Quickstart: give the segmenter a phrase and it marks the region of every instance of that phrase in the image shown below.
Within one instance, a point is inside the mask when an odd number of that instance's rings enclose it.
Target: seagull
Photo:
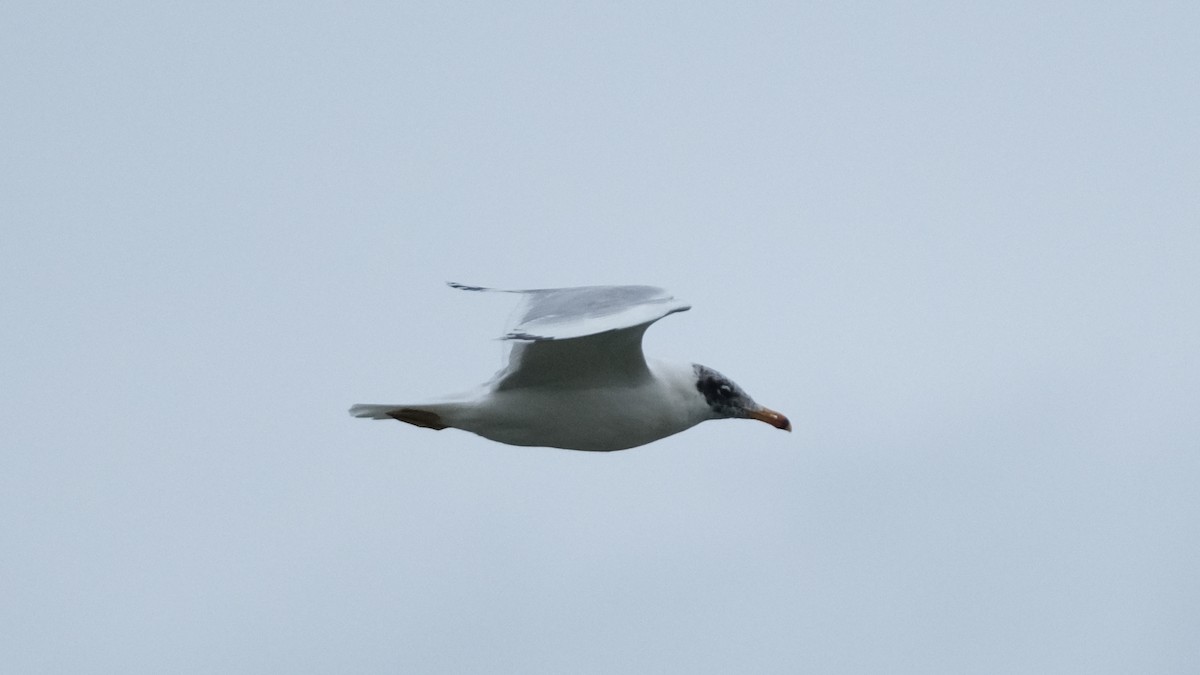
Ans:
[[[645,358],[641,339],[649,326],[662,318],[691,308],[661,288],[646,286],[596,286],[527,290],[504,290],[450,283],[450,287],[466,291],[516,294],[521,300],[518,323],[501,338],[512,342],[506,365],[490,381],[468,393],[425,404],[355,404],[349,411],[355,418],[392,419],[435,430],[457,428],[494,441],[517,446],[540,446],[587,451],[615,451],[636,447],[676,434],[707,420],[742,417],[762,421],[778,429],[792,431],[786,416],[756,403],[742,388],[710,367]]]

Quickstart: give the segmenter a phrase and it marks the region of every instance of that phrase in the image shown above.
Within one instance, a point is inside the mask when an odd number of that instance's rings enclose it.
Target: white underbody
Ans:
[[[429,406],[414,406],[437,412],[444,424],[502,443],[524,446],[542,446],[591,451],[613,451],[639,446],[685,430],[714,416],[696,392],[693,365],[648,361],[652,376],[627,386],[613,387],[543,386],[502,390],[485,389],[472,399]]]

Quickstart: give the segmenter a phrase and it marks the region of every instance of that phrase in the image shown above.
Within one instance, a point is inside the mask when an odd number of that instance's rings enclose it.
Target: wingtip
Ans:
[[[511,291],[506,289],[502,289],[464,284],[457,282],[447,281],[446,284],[450,287],[458,290],[484,292],[506,292],[511,293],[520,291]]]
[[[518,341],[533,342],[552,341],[559,339],[552,336],[541,335],[525,332],[509,332],[502,336],[501,340]]]

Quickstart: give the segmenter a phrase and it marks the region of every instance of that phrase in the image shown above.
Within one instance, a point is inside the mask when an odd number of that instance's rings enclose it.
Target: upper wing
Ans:
[[[539,384],[557,384],[574,387],[636,382],[649,375],[641,347],[642,336],[650,324],[670,314],[690,309],[690,305],[674,298],[663,289],[646,286],[594,286],[588,287],[511,291],[523,297],[518,323],[504,335],[504,339],[515,341],[506,368],[497,374],[492,386],[500,390]],[[497,290],[451,283],[456,289],[484,291]]]

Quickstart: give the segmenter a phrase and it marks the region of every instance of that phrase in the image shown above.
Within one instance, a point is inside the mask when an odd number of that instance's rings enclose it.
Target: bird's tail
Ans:
[[[446,428],[451,425],[446,423],[438,412],[429,408],[436,408],[440,406],[419,406],[376,404],[355,404],[349,409],[349,413],[354,417],[380,420],[393,419],[418,426],[439,430]]]
[[[358,418],[381,419],[391,419],[388,413],[392,411],[401,409],[405,407],[401,405],[373,404],[355,404],[349,409],[349,413],[353,416]]]

